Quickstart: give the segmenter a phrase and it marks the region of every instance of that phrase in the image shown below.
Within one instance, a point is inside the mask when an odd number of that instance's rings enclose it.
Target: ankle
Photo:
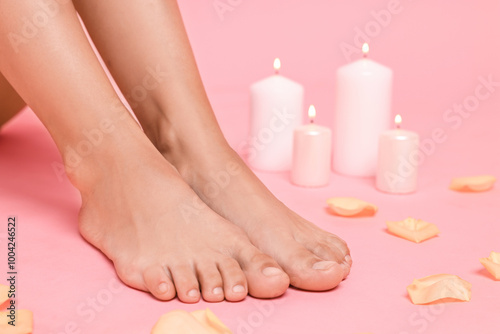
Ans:
[[[156,119],[141,123],[145,133],[150,140],[160,153],[177,168],[181,168],[186,165],[202,164],[207,162],[207,155],[216,155],[230,148],[220,130],[216,122],[205,121],[195,117],[188,120],[182,118],[173,120],[168,118],[165,112],[158,111]]]
[[[87,131],[82,131],[82,136],[60,148],[62,155],[65,172],[71,182],[80,192],[85,193],[89,192],[114,170],[116,167],[124,164],[136,150],[134,146],[140,145],[141,141],[141,137],[144,137],[143,142],[147,144],[147,140],[138,126],[124,123],[120,123],[120,130],[113,125],[106,128],[97,128]]]

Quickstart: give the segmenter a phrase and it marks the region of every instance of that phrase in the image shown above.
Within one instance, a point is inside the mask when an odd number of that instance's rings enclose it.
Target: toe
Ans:
[[[345,254],[338,248],[334,246],[333,247],[327,244],[317,242],[309,245],[307,243],[304,247],[313,253],[320,258],[329,261],[334,261],[339,263],[339,264],[345,261]]]
[[[240,266],[237,261],[231,258],[227,258],[219,261],[218,266],[219,271],[222,277],[225,299],[229,301],[240,301],[244,299],[247,295],[248,291],[247,281],[243,272]]]
[[[334,248],[341,252],[343,255],[343,261],[349,254],[350,256],[350,251],[348,247],[346,242],[342,239],[335,235],[331,235],[327,238],[326,243],[330,248]]]
[[[224,300],[224,294],[223,283],[221,275],[217,267],[214,263],[210,262],[210,264],[204,263],[197,264],[197,272],[198,278],[201,288],[203,299],[208,302],[219,302]]]
[[[351,269],[350,265],[346,264],[348,263],[345,263],[345,262],[341,264],[341,268],[343,269],[343,279],[346,279],[349,274]]]
[[[306,247],[307,249],[320,258],[327,261],[334,261],[341,265],[341,268],[343,272],[343,278],[345,279],[348,275],[350,271],[350,267],[353,261],[350,259],[350,255],[346,255],[341,249],[336,247],[332,247],[328,244],[317,243],[316,246],[310,247]]]
[[[186,303],[194,303],[200,301],[200,296],[199,283],[192,267],[187,265],[177,265],[169,268],[172,275],[173,281],[179,300]]]
[[[289,286],[290,282],[288,276],[281,268],[276,261],[253,246],[250,246],[240,252],[238,259],[248,281],[249,293],[251,296],[259,298],[273,298],[282,295]]]
[[[322,291],[331,289],[337,286],[347,274],[345,269],[337,261],[327,260],[319,257],[301,245],[294,243],[285,248],[289,251],[282,253],[282,257],[278,261],[287,274],[289,275],[291,284],[297,288],[314,291]]]
[[[345,260],[346,263],[350,266],[352,266],[353,262],[351,257],[350,255],[346,255]]]
[[[131,260],[127,258],[122,258],[113,261],[116,272],[121,281],[127,285],[133,288],[144,291],[149,291],[145,284],[144,279],[142,274],[144,266],[140,261]]]
[[[155,265],[146,269],[143,274],[143,277],[146,288],[157,298],[161,300],[170,300],[174,298],[176,294],[174,285],[163,267],[159,265]]]

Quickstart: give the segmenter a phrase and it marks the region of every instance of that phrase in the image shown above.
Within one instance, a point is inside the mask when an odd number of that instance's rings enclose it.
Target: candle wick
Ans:
[[[401,125],[399,122],[396,126],[397,129],[400,129]]]
[[[310,118],[310,124],[313,124],[314,122],[314,118]]]
[[[363,58],[367,58],[367,53],[364,53],[363,56]]]

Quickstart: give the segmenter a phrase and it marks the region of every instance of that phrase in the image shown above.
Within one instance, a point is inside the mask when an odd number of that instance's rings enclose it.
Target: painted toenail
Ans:
[[[168,288],[168,285],[165,283],[161,283],[158,287],[158,292],[162,294],[166,292],[167,292]]]
[[[222,294],[223,293],[223,289],[221,287],[217,287],[213,289],[212,293],[216,295]]]
[[[193,289],[191,290],[186,294],[190,297],[198,297],[199,295],[199,291],[197,289]]]
[[[275,267],[267,267],[262,270],[263,275],[268,276],[273,276],[282,275],[283,273],[283,271]]]
[[[239,293],[243,292],[245,291],[245,287],[241,285],[238,285],[234,286],[232,290],[234,291],[232,292]]]
[[[337,262],[331,261],[319,261],[321,262],[316,262],[312,267],[313,269],[318,270],[327,270],[333,267],[336,263]]]

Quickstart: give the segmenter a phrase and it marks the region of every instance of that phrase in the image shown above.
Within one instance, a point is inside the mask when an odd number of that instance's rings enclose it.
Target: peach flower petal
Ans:
[[[225,334],[232,334],[231,330],[220,321],[217,317],[211,310],[207,308],[208,309],[202,310],[198,310],[191,313],[199,322],[210,328],[216,329],[216,333]]]
[[[407,218],[406,220],[400,221],[395,222],[391,221],[386,222],[388,230],[391,233],[402,238],[418,243],[433,237],[439,234],[440,232],[436,225],[422,220],[411,218]]]
[[[496,180],[495,176],[487,175],[482,175],[480,176],[466,177],[454,178],[450,185],[450,189],[457,191],[466,192],[481,192],[489,190],[492,188]]]
[[[500,280],[500,253],[496,252],[491,252],[489,257],[487,258],[481,258],[480,261],[481,263],[496,280]]]
[[[232,332],[208,309],[205,310],[197,311],[190,313],[180,310],[175,310],[163,315],[155,325],[150,334],[231,334]]]
[[[8,296],[9,286],[0,284],[0,305],[1,305],[6,302],[9,298]]]
[[[27,310],[16,310],[16,315],[15,326],[10,325],[8,322],[12,320],[8,316],[10,313],[6,311],[4,312],[0,312],[0,333],[5,334],[31,334],[33,331],[33,315],[31,311]]]
[[[410,298],[413,304],[427,304],[435,302],[464,301],[469,301],[471,298],[471,283],[468,282],[455,275],[442,274],[428,276],[420,279],[415,279],[412,284],[407,287]]]
[[[361,215],[372,216],[376,213],[378,209],[377,206],[359,199],[351,197],[334,197],[327,200],[327,203],[330,208],[335,214],[348,217],[349,216]]]

